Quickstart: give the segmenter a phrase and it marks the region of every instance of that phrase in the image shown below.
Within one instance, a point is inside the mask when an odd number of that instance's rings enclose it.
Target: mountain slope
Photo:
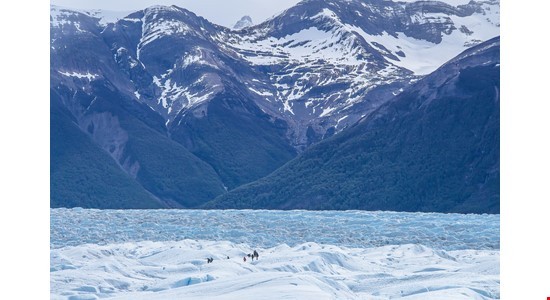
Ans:
[[[122,171],[163,202],[162,207],[191,207],[201,204],[224,191],[223,185],[211,167],[193,155],[184,147],[168,138],[158,123],[156,114],[147,116],[150,112],[136,103],[124,98],[119,91],[105,82],[93,82],[90,86],[90,94],[82,92],[74,93],[63,85],[55,87],[55,94],[50,101],[66,102],[86,108],[78,118],[70,115],[75,121],[62,123],[57,126],[52,126],[52,134],[61,136],[68,130],[66,126],[78,128],[87,139],[73,140],[73,147],[83,147],[87,144],[78,145],[83,141],[93,141],[96,147],[100,148],[111,156],[111,165]],[[94,163],[84,160],[77,160],[74,167],[81,168],[82,172],[72,175],[85,179],[88,175],[86,171]],[[52,166],[65,162],[52,153]],[[53,140],[56,148],[61,140]],[[77,189],[81,188],[76,185],[66,188]],[[100,200],[102,191],[96,195]],[[114,187],[103,186],[108,190]],[[109,86],[114,89],[110,90],[104,86]],[[140,115],[141,120],[137,118],[135,114]]]
[[[146,104],[134,100],[133,82],[118,65],[112,54],[111,50],[104,42],[98,20],[85,14],[72,11],[60,10],[51,25],[52,48],[51,50],[50,85],[53,92],[50,101],[55,101],[65,109],[72,122],[62,122],[52,127],[52,136],[61,136],[78,128],[87,138],[74,139],[72,147],[78,148],[89,147],[90,142],[111,156],[111,167],[122,171],[136,183],[130,185],[138,191],[144,188],[160,201],[162,207],[191,207],[199,205],[224,191],[223,184],[211,167],[192,154],[184,147],[169,138],[164,119]],[[94,168],[93,162],[84,159],[74,161],[74,168],[82,170],[70,176],[78,177],[68,186],[61,187],[54,181],[63,180],[63,177],[52,177],[52,194],[62,195],[65,189],[83,192],[84,186],[77,183],[87,180],[87,169]],[[107,200],[103,196],[111,187],[107,185],[98,185],[95,195],[95,207],[105,207]],[[57,157],[55,152],[51,155],[52,169],[67,162],[61,157]],[[55,205],[62,206],[80,205],[69,198],[58,199]],[[141,207],[137,199],[128,198],[124,200],[131,202],[122,207]],[[53,147],[59,147],[61,140],[53,140]]]
[[[269,117],[254,105],[245,100],[244,96],[237,96],[239,92],[222,92],[209,102],[203,112],[209,116],[186,113],[179,116],[173,121],[179,125],[171,127],[170,134],[173,140],[179,142],[190,150],[195,155],[211,165],[216,171],[228,189],[232,189],[265,176],[278,168],[291,159],[295,157],[296,151],[282,137],[287,129],[286,124],[280,120],[272,122]]]
[[[50,141],[51,168],[50,173],[50,207],[74,207],[110,209],[115,208],[160,208],[165,206],[156,199],[115,164],[107,152],[95,145],[91,138],[82,132],[70,114],[58,101],[55,96],[52,96],[50,110],[50,128],[51,132]]]
[[[306,148],[351,126],[403,91],[406,87],[466,47],[499,34],[499,0],[472,1],[466,5],[452,6],[436,1],[405,2],[344,0],[305,0],[264,23],[235,30],[216,25],[190,11],[174,6],[153,6],[125,15],[99,11],[79,11],[52,6],[50,13],[50,86],[57,94],[59,103],[78,127],[96,146],[110,155],[114,164],[166,206],[173,207],[196,207],[229,189],[251,182],[273,172]]]
[[[469,47],[499,35],[499,1],[472,1],[466,5],[453,6],[439,1],[420,1],[408,3],[379,0],[364,1],[352,0],[305,0],[270,20],[220,39],[220,43],[224,43],[254,67],[267,75],[260,83],[248,80],[247,85],[260,96],[256,101],[264,109],[288,122],[290,126],[290,135],[293,145],[301,149],[349,126],[399,93],[410,83],[431,72]]]
[[[499,141],[500,39],[496,38],[466,51],[411,87],[353,127],[312,147],[269,176],[223,195],[205,205],[210,208],[332,209],[350,209],[479,213],[499,213]]]
[[[288,127],[282,120],[269,116],[253,101],[254,97],[242,82],[240,78],[261,78],[260,74],[249,68],[245,62],[234,57],[233,53],[222,50],[215,37],[228,30],[210,23],[188,11],[174,6],[169,7],[155,6],[136,13],[105,29],[103,36],[108,37],[107,42],[116,52],[128,57],[120,60],[133,62],[136,67],[132,68],[130,63],[128,71],[136,81],[144,81],[138,87],[147,87],[137,92],[141,101],[152,107],[166,119],[166,125],[171,137],[214,168],[226,187],[231,189],[267,175],[295,156],[296,150],[291,147],[286,135]],[[128,40],[120,39],[124,36],[134,37]]]
[[[499,0],[472,1],[465,5],[454,6],[437,1],[399,2],[376,0],[366,2],[357,0],[306,0],[263,23],[236,31],[213,24],[187,10],[174,6],[154,6],[131,14],[113,23],[101,24],[94,30],[100,34],[115,61],[125,74],[129,94],[146,103],[165,118],[169,127],[181,112],[192,111],[214,99],[216,95],[224,90],[225,82],[239,85],[246,97],[272,118],[279,119],[288,124],[286,135],[291,145],[300,150],[352,124],[400,92],[409,83],[430,72],[468,47],[499,34]],[[90,21],[79,21],[82,17],[54,7],[52,12],[54,33],[59,27],[65,30],[72,24],[78,24],[77,33],[87,31]],[[58,50],[63,47],[63,40],[55,38],[51,44]],[[88,12],[89,19],[99,20],[102,15],[97,12]]]
[[[240,74],[250,72],[239,62],[218,51],[209,34],[221,29],[188,11],[174,7],[155,6],[129,15],[115,23],[100,24],[96,17],[84,13],[52,7],[51,86],[56,89],[66,88],[62,102],[77,120],[81,128],[104,149],[114,148],[110,153],[129,175],[170,206],[192,207],[212,198],[224,191],[224,186],[231,188],[257,179],[268,174],[295,156],[296,150],[292,148],[286,138],[286,125],[263,112],[252,100],[248,90],[233,79],[236,69]],[[90,122],[109,113],[115,114],[112,120]],[[216,113],[220,108],[225,109],[222,126]],[[197,56],[197,60],[179,55],[188,52]],[[97,126],[98,122],[111,124],[107,127]],[[229,140],[240,136],[238,144]],[[232,143],[233,152],[227,152],[228,146]],[[88,132],[88,126],[94,127],[94,133]],[[88,99],[79,100],[73,94]],[[207,61],[200,60],[203,54]]]

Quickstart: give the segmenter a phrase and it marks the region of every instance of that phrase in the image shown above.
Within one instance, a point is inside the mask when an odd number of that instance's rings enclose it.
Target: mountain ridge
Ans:
[[[499,213],[499,110],[500,38],[495,38],[464,52],[406,90],[392,102],[382,106],[371,115],[339,134],[316,144],[270,175],[250,184],[244,185],[206,204],[204,208],[309,209],[356,209],[379,210],[453,212],[468,213]]]
[[[288,139],[299,151],[319,140],[330,130],[338,131],[358,120],[369,107],[376,107],[386,101],[412,81],[417,80],[407,68],[425,68],[427,64],[434,68],[456,55],[459,48],[448,48],[446,44],[458,44],[459,40],[475,43],[498,35],[498,1],[481,1],[455,7],[441,2],[433,1],[414,3],[383,1],[372,1],[367,4],[356,1],[303,1],[279,15],[238,33],[210,22],[180,7],[154,6],[134,13],[114,23],[115,29],[141,23],[146,31],[131,45],[122,47],[121,52],[136,52],[127,59],[147,65],[146,80],[136,85],[139,100],[147,103],[171,122],[180,110],[191,110],[221,91],[218,77],[221,73],[198,72],[194,81],[189,81],[173,75],[176,71],[198,64],[204,67],[219,68],[237,78],[249,89],[249,97],[268,114],[289,123]],[[186,56],[181,63],[154,58],[154,63],[140,62],[150,56],[141,57],[141,49],[164,38],[183,35],[182,40],[171,38],[171,44],[183,46],[178,51]],[[389,16],[384,10],[393,11],[400,27],[382,19]],[[153,47],[158,56],[172,57],[172,52],[165,52],[166,47]],[[349,48],[326,48],[322,43],[350,44]],[[320,55],[294,56],[296,50],[318,53]],[[412,50],[419,47],[432,50],[419,56]],[[424,61],[430,57],[439,57],[441,52],[447,55],[434,61]],[[307,139],[307,129],[315,133],[316,139]],[[448,36],[458,41],[437,43]],[[400,49],[397,43],[401,40],[410,47]],[[343,56],[350,62],[336,62],[335,58]],[[202,49],[184,46],[198,43]],[[279,43],[270,41],[271,37],[278,39],[285,38]],[[414,66],[411,61],[420,62],[422,66]],[[350,59],[359,54],[365,58]],[[250,69],[244,74],[238,74],[243,69]],[[103,33],[110,33],[107,25]],[[490,17],[483,21],[484,14]],[[422,33],[427,41],[422,42]],[[295,42],[285,46],[284,42]],[[294,37],[299,31],[304,33]],[[447,47],[442,52],[439,47]]]
[[[417,4],[382,1],[361,2],[336,0],[327,2],[305,1],[262,23],[235,31],[215,24],[187,10],[176,6],[154,6],[123,16],[103,17],[99,11],[83,12],[52,6],[50,18],[50,89],[64,91],[59,102],[69,111],[83,133],[111,156],[115,164],[155,195],[173,206],[194,207],[224,192],[266,176],[312,145],[351,126],[422,78],[408,61],[420,61],[423,67],[436,67],[444,58],[440,55],[427,61],[417,59],[416,47],[426,47],[424,51],[449,55],[482,38],[498,32],[499,1],[473,1],[466,6],[454,7],[435,1]],[[144,133],[170,149],[167,156],[207,165],[203,169],[185,168],[206,182],[204,193],[190,185],[189,174],[172,172],[170,176],[162,175],[160,170],[172,168],[171,163],[155,158],[148,170],[158,170],[146,176],[143,168],[158,151],[148,143],[135,144]],[[406,27],[386,31],[360,19],[383,16],[386,9],[396,10],[393,17],[410,20],[402,23]],[[409,37],[404,32],[408,30],[426,30],[443,39],[439,44]],[[113,117],[103,114],[110,109],[120,110],[130,123],[120,127],[120,114]],[[198,199],[190,200],[177,194],[194,189]],[[108,96],[97,97],[98,92]]]

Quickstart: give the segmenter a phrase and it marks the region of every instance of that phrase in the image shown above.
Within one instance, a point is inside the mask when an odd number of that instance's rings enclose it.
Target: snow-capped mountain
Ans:
[[[134,83],[129,92],[137,99],[152,107],[170,123],[181,113],[193,110],[212,99],[223,90],[225,77],[239,85],[264,112],[289,124],[288,136],[295,147],[305,146],[325,135],[326,131],[339,131],[399,92],[407,84],[422,75],[427,74],[468,47],[499,35],[499,0],[473,1],[467,4],[455,6],[436,1],[408,2],[343,0],[326,1],[306,0],[263,23],[237,32],[213,24],[182,8],[155,6],[129,15],[105,26],[90,27],[94,16],[84,20],[71,19],[69,11],[52,8],[52,28],[74,26],[76,34],[98,31],[113,54],[114,59]],[[89,74],[83,71],[74,70],[68,74]]]
[[[269,174],[310,145],[351,125],[400,93],[409,85],[467,48],[499,34],[499,0],[474,1],[456,6],[437,1],[397,2],[382,0],[306,0],[263,23],[235,30],[217,25],[185,9],[174,6],[152,6],[136,12],[120,14],[103,11],[80,11],[52,6],[50,18],[50,78],[52,95],[74,123],[101,149],[107,152],[130,177],[147,185],[146,189],[166,201],[190,204],[181,198],[174,200],[178,189],[188,191],[189,178],[208,178],[211,190],[199,198],[205,199],[226,189],[231,189]],[[166,162],[147,166],[151,148],[135,141],[143,141],[136,124],[145,126],[150,134],[167,143],[167,153],[187,156],[194,166],[177,167]],[[186,184],[154,175],[156,170],[171,167]],[[196,174],[202,162],[209,165],[207,173]],[[181,174],[175,171],[182,168],[191,173]]]
[[[205,207],[224,209],[228,208],[337,210],[360,209],[372,211],[378,210],[471,213],[500,213],[500,38],[496,37],[465,51],[413,85],[387,103],[339,134],[313,145],[297,157],[266,177],[228,192],[207,203]]]
[[[455,7],[438,1],[427,1],[407,3],[387,1],[329,1],[309,0],[303,1],[274,18],[251,28],[243,33],[233,34],[223,41],[252,65],[264,70],[269,80],[260,82],[247,81],[248,88],[259,96],[257,103],[272,114],[279,115],[290,123],[293,131],[292,140],[294,145],[306,145],[318,139],[307,140],[314,135],[324,135],[327,130],[339,131],[401,91],[404,86],[418,77],[429,73],[462,51],[480,42],[499,35],[499,1],[475,2]]]
[[[253,22],[251,17],[247,15],[248,16],[243,16],[233,27],[233,29],[238,30],[248,27],[249,27],[253,25]]]

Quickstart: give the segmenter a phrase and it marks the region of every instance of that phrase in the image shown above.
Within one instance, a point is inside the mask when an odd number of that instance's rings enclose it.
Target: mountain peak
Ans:
[[[251,17],[247,15],[245,15],[238,21],[236,23],[233,27],[233,29],[239,30],[244,28],[249,27],[253,25],[253,22]]]

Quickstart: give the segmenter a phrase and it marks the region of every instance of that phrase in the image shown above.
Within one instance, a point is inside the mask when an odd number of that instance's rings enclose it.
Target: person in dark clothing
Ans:
[[[255,250],[254,249],[253,256],[254,258],[255,256],[256,260],[258,260],[259,256],[258,252]]]

